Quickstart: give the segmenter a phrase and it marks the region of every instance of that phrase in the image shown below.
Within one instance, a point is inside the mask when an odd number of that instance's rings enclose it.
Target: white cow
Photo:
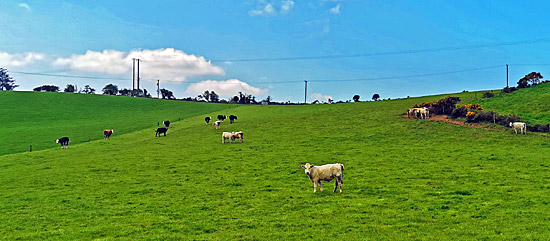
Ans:
[[[226,143],[225,142],[226,139],[230,139],[230,142],[233,143],[235,142],[235,138],[236,138],[234,133],[230,132],[223,132],[222,135],[222,143]]]
[[[519,129],[521,134],[523,133],[525,136],[526,132],[526,127],[527,129],[526,123],[522,122],[511,122],[510,121],[509,126],[514,128],[516,134],[518,134],[517,130]]]
[[[339,163],[333,164],[328,164],[320,166],[316,166],[306,163],[305,165],[301,165],[301,169],[305,169],[305,174],[309,176],[310,180],[314,183],[314,194],[317,189],[317,183],[319,186],[322,193],[323,189],[320,181],[325,181],[329,182],[333,179],[336,178],[334,191],[335,193],[339,185],[340,189],[340,193],[342,193],[343,175],[344,169],[344,165]]]

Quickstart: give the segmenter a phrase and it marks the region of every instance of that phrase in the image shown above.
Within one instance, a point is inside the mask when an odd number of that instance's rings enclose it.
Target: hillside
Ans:
[[[508,131],[477,129],[400,117],[414,103],[437,100],[440,96],[398,100],[330,105],[286,106],[240,106],[230,110],[240,118],[233,124],[223,123],[220,130],[203,124],[203,115],[189,117],[174,124],[167,137],[155,138],[149,128],[111,139],[73,145],[67,150],[55,149],[0,156],[0,213],[0,236],[6,239],[52,239],[71,240],[94,239],[216,240],[259,239],[301,240],[310,239],[371,240],[544,239],[550,235],[548,177],[550,166],[546,160],[550,145],[543,135],[513,135]],[[345,165],[343,194],[332,193],[333,182],[324,184],[324,193],[312,193],[313,185],[299,166],[307,162],[317,165],[339,162]],[[221,144],[221,131],[241,131],[245,133],[244,143]],[[457,94],[471,100],[472,93]]]
[[[0,143],[6,143],[0,146],[0,155],[29,151],[31,144],[34,151],[58,147],[54,140],[67,135],[70,139],[70,146],[90,140],[103,139],[103,129],[115,129],[114,137],[118,136],[147,128],[149,132],[154,134],[154,129],[158,122],[165,120],[175,121],[204,113],[208,113],[234,107],[236,105],[217,105],[213,104],[126,97],[127,96],[112,96],[90,95],[67,93],[12,92],[2,91],[0,97],[3,112],[0,116]]]
[[[477,100],[476,102],[480,104],[487,110],[496,111],[503,114],[516,114],[525,122],[530,125],[539,124],[550,124],[550,83],[544,83],[533,87],[518,90],[514,92],[505,94],[498,94],[491,98]]]

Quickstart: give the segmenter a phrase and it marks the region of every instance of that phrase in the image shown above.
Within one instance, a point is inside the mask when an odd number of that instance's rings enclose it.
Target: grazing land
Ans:
[[[374,240],[445,240],[468,239],[476,240],[545,239],[550,236],[550,165],[548,161],[550,142],[546,134],[513,135],[511,129],[489,130],[400,117],[415,103],[438,100],[444,95],[399,100],[329,105],[283,106],[240,106],[226,110],[227,105],[204,105],[193,115],[173,124],[166,137],[155,138],[152,128],[76,145],[72,144],[68,150],[57,148],[0,156],[0,236],[7,240],[24,239],[55,239],[70,240],[93,239],[215,240],[258,239],[302,240],[307,239]],[[324,184],[325,192],[313,194],[313,185],[299,166],[307,162],[317,165],[340,162],[345,165],[342,194],[332,192],[334,182]],[[156,101],[149,103],[148,122],[165,119],[160,113],[173,113],[172,120],[180,113],[191,113],[192,103]],[[239,118],[232,126],[225,121],[219,130],[205,125],[203,119],[206,115],[233,114]],[[244,131],[244,143],[221,144],[222,131]],[[105,107],[102,95],[86,101],[89,105],[97,104],[97,111]],[[26,119],[32,124],[54,121],[37,116]],[[114,114],[97,116],[96,120],[124,117]],[[474,93],[460,93],[465,101],[472,100]],[[39,94],[45,98],[57,95]],[[143,101],[135,98],[127,98],[132,101]]]
[[[496,111],[503,114],[516,114],[525,122],[529,125],[542,124],[550,124],[550,83],[543,83],[536,86],[520,89],[514,92],[505,94],[496,94],[495,97],[477,100],[477,103],[481,104],[484,109]]]
[[[0,103],[2,103],[2,113],[0,117],[0,143],[10,143],[0,147],[0,155],[29,151],[31,144],[34,151],[60,146],[54,140],[67,135],[70,139],[70,146],[90,140],[103,139],[103,129],[115,129],[113,137],[149,128],[153,135],[158,122],[166,120],[174,121],[209,112],[235,107],[235,105],[219,105],[203,103],[196,103],[116,96],[107,96],[64,93],[9,92],[8,92],[3,90],[0,94]]]

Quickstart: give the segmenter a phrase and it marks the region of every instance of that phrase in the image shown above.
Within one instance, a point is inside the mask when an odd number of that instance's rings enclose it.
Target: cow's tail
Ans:
[[[341,168],[341,182],[343,185],[343,179],[344,169],[344,165],[342,164],[340,164]]]

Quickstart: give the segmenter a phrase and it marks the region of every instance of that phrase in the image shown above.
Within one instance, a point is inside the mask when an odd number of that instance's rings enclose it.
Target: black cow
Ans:
[[[56,142],[57,143],[61,144],[61,148],[66,149],[68,148],[69,138],[67,137],[64,137],[57,139]]]
[[[237,116],[233,115],[231,115],[229,116],[230,122],[231,125],[236,119],[237,121]]]
[[[206,123],[206,125],[208,125],[210,120],[213,118],[210,117],[205,117],[205,119],[204,119]]]
[[[222,115],[218,115],[217,117],[218,121],[224,121],[227,117],[228,116]]]
[[[166,136],[166,131],[167,133],[168,128],[164,127],[161,127],[157,129],[156,132],[156,136],[155,134],[156,138],[158,136],[160,137],[161,134],[165,134],[163,135]]]
[[[170,121],[163,121],[163,125],[164,124],[166,128],[169,128],[170,124]]]

